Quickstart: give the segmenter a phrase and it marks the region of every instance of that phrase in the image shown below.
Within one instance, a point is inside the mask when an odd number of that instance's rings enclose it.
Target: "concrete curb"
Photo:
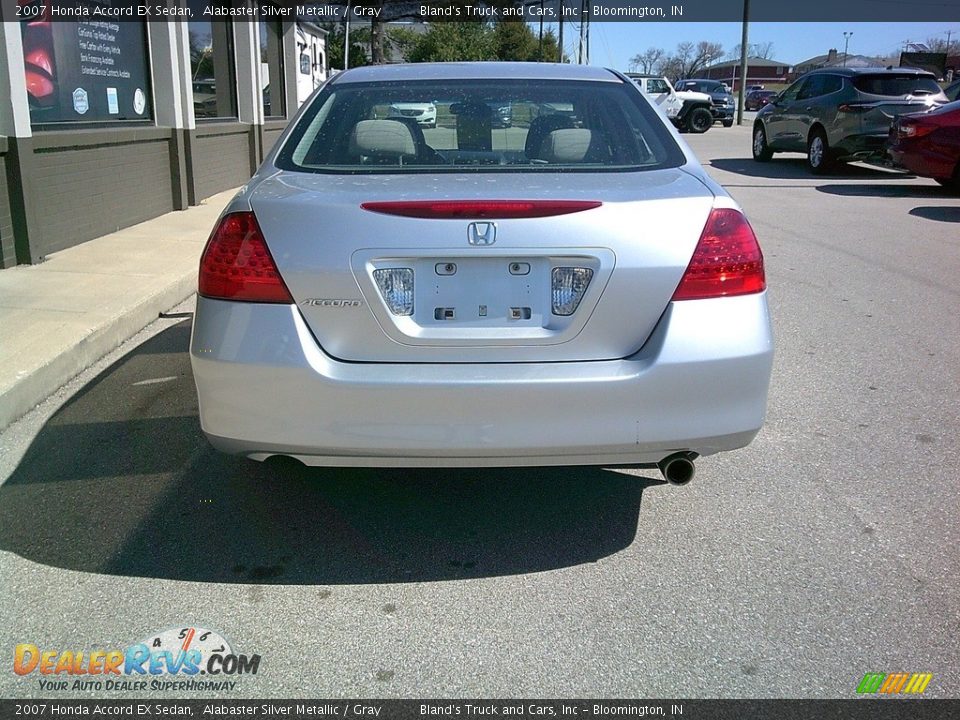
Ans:
[[[196,291],[196,272],[182,276],[163,289],[121,313],[91,328],[88,334],[69,350],[54,357],[47,363],[26,375],[17,378],[13,385],[0,394],[0,432],[27,413],[65,384],[158,318],[159,314],[176,306]]]
[[[207,237],[222,209],[235,193],[235,189],[214,195],[196,207],[174,212],[55,253],[40,265],[4,270],[0,277],[0,431],[9,426],[87,368],[120,346],[158,318],[159,314],[174,307],[195,293],[199,259]]]

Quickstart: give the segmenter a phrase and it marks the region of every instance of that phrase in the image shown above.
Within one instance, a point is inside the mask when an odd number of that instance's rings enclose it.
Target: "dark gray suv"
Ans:
[[[886,69],[861,69],[833,68],[812,71],[797,80],[758,112],[753,129],[752,151],[755,161],[766,162],[777,152],[806,152],[808,167],[815,173],[825,172],[836,162],[868,158],[882,153],[891,125],[900,114],[928,111],[948,101],[932,73],[908,68]]]
[[[710,95],[712,99],[712,114],[715,122],[721,122],[724,127],[731,127],[734,121],[735,109],[735,100],[723,82],[707,79],[685,79],[677,81],[674,88],[678,91],[691,91],[703,93]]]

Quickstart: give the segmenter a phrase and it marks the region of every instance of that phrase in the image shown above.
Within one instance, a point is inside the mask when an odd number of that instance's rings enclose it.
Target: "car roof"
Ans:
[[[433,80],[573,80],[621,83],[620,77],[611,70],[594,66],[551,63],[503,62],[460,62],[456,63],[427,63],[393,64],[361,67],[338,73],[331,81],[336,84],[351,83]]]
[[[806,75],[821,74],[830,74],[846,76],[871,75],[877,74],[882,75],[906,74],[920,76],[926,76],[935,78],[934,74],[928,71],[920,69],[907,67],[886,68],[853,68],[836,67],[832,68],[819,68],[809,71]]]

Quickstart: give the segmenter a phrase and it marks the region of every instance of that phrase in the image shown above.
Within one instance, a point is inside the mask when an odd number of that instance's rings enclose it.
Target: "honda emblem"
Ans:
[[[489,246],[495,243],[496,239],[496,224],[491,222],[473,222],[468,225],[468,244],[476,246]]]

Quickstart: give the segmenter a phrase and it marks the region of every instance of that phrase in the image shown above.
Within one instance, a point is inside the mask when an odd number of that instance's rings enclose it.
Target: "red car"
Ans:
[[[960,193],[960,101],[955,101],[929,112],[901,116],[891,127],[887,151],[894,164],[904,168],[917,175],[933,178],[942,185]]]
[[[761,89],[759,90],[753,90],[748,93],[745,99],[745,110],[758,110],[770,102],[778,93],[774,91]]]

